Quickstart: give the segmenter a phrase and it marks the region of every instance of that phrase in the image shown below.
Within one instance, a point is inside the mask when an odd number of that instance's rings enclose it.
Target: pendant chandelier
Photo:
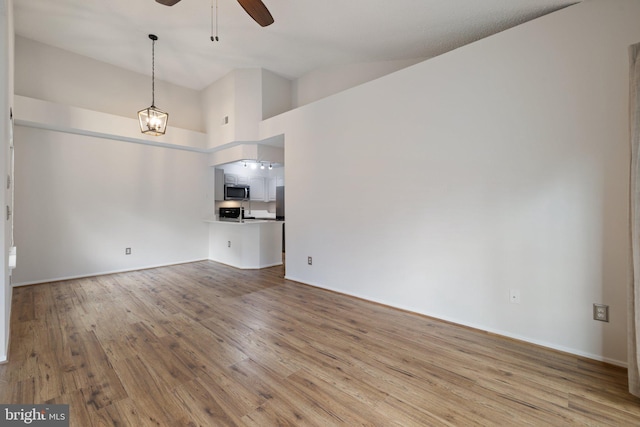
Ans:
[[[149,34],[149,37],[152,41],[152,101],[151,106],[139,111],[138,114],[140,127],[142,133],[155,136],[159,136],[165,134],[169,114],[160,110],[155,107],[155,42],[159,38],[153,34]]]

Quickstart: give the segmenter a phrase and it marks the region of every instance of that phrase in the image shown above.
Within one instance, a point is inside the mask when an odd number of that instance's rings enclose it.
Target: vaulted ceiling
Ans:
[[[355,63],[429,58],[577,2],[569,0],[263,0],[275,19],[275,23],[263,28],[254,22],[235,0],[183,0],[170,8],[151,0],[14,0],[15,30],[18,35],[144,74],[151,74],[151,42],[147,35],[153,33],[159,37],[156,47],[156,78],[195,89],[202,89],[234,69],[263,67],[290,79],[298,78],[313,70]],[[215,29],[216,9],[218,42],[211,42],[212,21]]]

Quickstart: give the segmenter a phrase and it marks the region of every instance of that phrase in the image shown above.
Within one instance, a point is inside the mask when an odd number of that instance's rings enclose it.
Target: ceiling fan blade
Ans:
[[[157,2],[166,6],[172,6],[179,2],[181,0],[156,0]]]
[[[261,0],[237,0],[238,2],[244,9],[260,26],[265,27],[274,23],[274,19],[264,4]]]

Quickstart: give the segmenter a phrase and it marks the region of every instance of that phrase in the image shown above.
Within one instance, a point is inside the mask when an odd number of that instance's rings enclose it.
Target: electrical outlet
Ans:
[[[520,302],[520,291],[517,289],[510,289],[509,294],[509,298],[511,303],[514,304],[519,304]]]
[[[593,319],[599,321],[605,322],[609,322],[609,306],[607,305],[594,303],[593,306]]]
[[[125,248],[125,255],[131,255],[131,248]]]
[[[312,257],[310,256],[308,256],[308,265],[312,265]]]
[[[228,248],[232,247],[231,246],[231,241],[228,241]]]

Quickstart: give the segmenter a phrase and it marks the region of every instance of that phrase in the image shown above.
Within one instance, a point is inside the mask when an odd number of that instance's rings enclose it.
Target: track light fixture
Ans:
[[[270,161],[261,161],[253,159],[245,159],[237,161],[236,165],[255,170],[259,168],[261,170],[274,170],[274,163]],[[275,163],[276,167],[279,163]]]

